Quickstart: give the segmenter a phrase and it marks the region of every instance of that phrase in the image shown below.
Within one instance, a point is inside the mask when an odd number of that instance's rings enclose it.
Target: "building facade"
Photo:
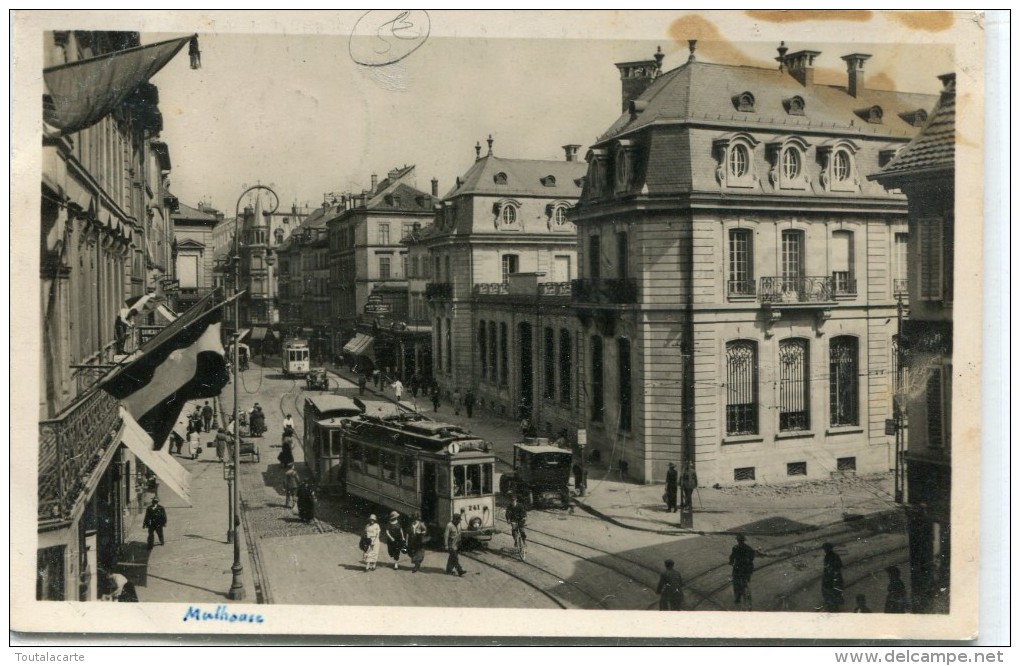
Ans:
[[[336,213],[327,223],[328,230],[333,354],[350,355],[351,346],[343,350],[359,333],[373,338],[371,352],[366,344],[355,356],[364,356],[363,367],[399,370],[405,357],[395,336],[387,335],[375,339],[374,332],[399,330],[408,315],[407,248],[401,241],[410,234],[414,226],[428,223],[433,216],[434,196],[414,188],[414,165],[391,170],[381,183],[373,174],[371,188],[359,194],[343,194],[335,209]]]
[[[584,368],[584,410],[590,448],[634,478],[648,482],[664,479],[668,462],[694,462],[702,484],[769,483],[847,473],[891,470],[893,445],[883,426],[892,409],[893,337],[896,333],[897,289],[902,290],[907,234],[906,199],[860,177],[879,168],[915,135],[932,96],[873,90],[865,85],[863,53],[846,55],[848,79],[846,87],[814,84],[815,51],[779,52],[779,69],[698,63],[692,41],[689,62],[667,73],[661,71],[662,57],[620,64],[624,112],[588,152],[588,173],[576,214],[581,278],[573,283],[572,298],[583,329],[577,355]]]
[[[937,104],[919,135],[879,172],[868,177],[887,187],[902,190],[909,202],[908,276],[910,312],[899,339],[901,365],[897,398],[907,413],[909,426],[905,455],[911,574],[912,611],[946,613],[950,611],[950,573],[952,457],[951,421],[952,409],[952,381],[955,202],[955,73],[941,76],[943,87]]]
[[[223,222],[223,214],[200,202],[197,208],[178,202],[177,209],[171,216],[175,235],[173,246],[173,252],[177,293],[175,301],[177,311],[183,311],[195,304],[214,288],[214,270],[215,264],[213,235],[216,227]]]
[[[577,275],[576,232],[568,214],[577,200],[586,165],[576,160],[578,145],[565,146],[565,161],[500,158],[492,154],[492,139],[485,157],[476,145],[476,161],[444,198],[433,225],[423,233],[420,243],[428,253],[430,279],[425,295],[432,308],[432,374],[445,392],[474,390],[480,408],[500,417],[535,419],[538,426],[577,428],[574,406],[579,386],[575,376],[576,319],[569,304],[570,281]]]
[[[170,249],[173,239],[163,181],[170,168],[169,151],[158,139],[162,126],[157,89],[143,78],[110,82],[104,78],[87,75],[96,58],[139,58],[140,35],[129,32],[63,31],[44,33],[44,124],[41,212],[41,339],[39,417],[37,599],[91,601],[101,593],[101,572],[117,561],[129,521],[132,501],[144,480],[134,451],[151,450],[154,442],[129,419],[117,400],[95,386],[121,357],[116,350],[115,322],[127,299],[151,293],[161,297],[172,267]],[[129,336],[123,351],[133,351],[138,341]],[[108,95],[107,85],[127,96]],[[158,56],[168,59],[177,51],[170,49]]]
[[[278,259],[277,278],[279,319],[280,327],[286,336],[301,337],[309,341],[311,356],[318,362],[329,358],[330,329],[329,324],[331,315],[329,287],[328,240],[326,222],[326,208],[319,208],[304,219],[276,249]]]

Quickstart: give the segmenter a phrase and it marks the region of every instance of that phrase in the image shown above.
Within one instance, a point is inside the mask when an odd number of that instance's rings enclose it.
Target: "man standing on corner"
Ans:
[[[160,505],[158,497],[153,497],[151,505],[147,507],[142,526],[148,530],[147,547],[151,550],[154,546],[154,535],[158,535],[161,547],[165,542],[163,529],[167,523],[167,516],[164,508]]]
[[[444,534],[444,542],[448,551],[448,561],[446,567],[446,573],[451,575],[456,571],[459,576],[463,576],[466,572],[459,563],[459,549],[461,541],[461,529],[460,525],[461,513],[454,513],[451,521],[447,524]]]
[[[665,500],[667,507],[667,512],[677,512],[677,499],[679,476],[674,463],[669,463],[665,483]]]
[[[681,508],[688,512],[693,512],[693,494],[698,485],[698,478],[692,463],[686,460],[680,479],[680,487],[682,491],[682,499]]]
[[[752,598],[749,584],[754,568],[754,559],[756,554],[753,548],[747,546],[745,536],[741,534],[736,536],[737,544],[732,548],[729,563],[732,567],[732,582],[734,594],[734,605],[739,607],[742,603],[747,610],[751,609]]]

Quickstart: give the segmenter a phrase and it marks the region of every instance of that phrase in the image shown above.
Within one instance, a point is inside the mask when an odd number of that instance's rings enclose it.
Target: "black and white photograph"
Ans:
[[[974,640],[978,633],[982,463],[982,262],[985,59],[981,13],[960,11],[377,11],[13,11],[12,285],[12,385],[12,442],[11,477],[12,631],[199,636],[204,634],[267,635],[702,639]]]

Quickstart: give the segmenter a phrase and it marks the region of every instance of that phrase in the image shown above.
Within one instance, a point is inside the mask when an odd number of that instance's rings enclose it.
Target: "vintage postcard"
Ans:
[[[971,640],[978,632],[980,487],[984,93],[984,15],[949,11],[622,11],[96,12],[71,10],[13,13],[13,283],[12,439],[28,447],[11,461],[12,630],[28,637],[47,634],[237,635],[255,644],[266,636],[389,637],[394,642],[479,638],[605,640]]]

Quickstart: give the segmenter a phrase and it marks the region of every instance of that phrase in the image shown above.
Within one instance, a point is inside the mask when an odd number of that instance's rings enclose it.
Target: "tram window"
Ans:
[[[448,467],[437,466],[437,493],[439,496],[446,497],[450,495],[450,481],[449,476],[450,472]]]
[[[309,350],[305,349],[306,350],[301,350],[301,360],[303,361],[307,361],[309,357]]]
[[[411,488],[415,488],[415,461],[413,457],[407,456],[401,456],[399,460],[399,465],[400,485],[406,487]]]
[[[364,461],[365,467],[364,471],[366,475],[373,476],[378,476],[379,472],[379,450],[369,447],[365,447],[364,452]]]
[[[381,452],[381,463],[383,478],[386,480],[394,481],[396,478],[396,466],[395,457],[393,453]]]
[[[360,444],[352,443],[349,447],[349,451],[350,467],[352,471],[364,472],[362,456],[362,449]]]
[[[343,437],[341,432],[337,431],[331,431],[330,434],[331,449],[329,453],[332,457],[340,457],[342,453]]]
[[[465,494],[471,496],[476,496],[480,495],[482,491],[481,472],[481,465],[478,464],[466,465],[466,477]]]
[[[493,466],[491,463],[481,464],[482,472],[482,494],[487,495],[492,493],[493,471]]]
[[[462,465],[458,465],[453,468],[454,474],[454,488],[453,497],[465,496],[465,467]]]

